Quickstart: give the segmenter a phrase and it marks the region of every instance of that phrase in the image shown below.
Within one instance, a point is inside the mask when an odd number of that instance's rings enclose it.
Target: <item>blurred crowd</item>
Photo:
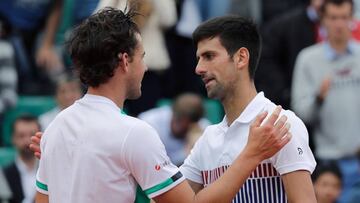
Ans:
[[[77,77],[66,49],[66,41],[75,26],[100,9],[109,6],[121,9],[135,5],[139,14],[135,20],[141,31],[146,55],[144,60],[148,68],[142,83],[142,95],[140,99],[126,102],[125,109],[127,114],[141,118],[154,127],[158,132],[170,157],[175,164],[180,165],[205,127],[212,123],[206,116],[206,93],[201,80],[195,73],[196,60],[195,49],[191,37],[193,31],[203,21],[218,16],[234,14],[253,19],[259,26],[263,41],[262,53],[255,83],[258,90],[263,91],[267,97],[284,108],[293,110],[307,125],[310,136],[310,143],[318,162],[318,167],[313,176],[314,184],[319,202],[360,202],[360,60],[360,0],[332,0],[329,6],[323,8],[323,0],[162,0],[0,0],[0,117],[1,129],[7,113],[17,106],[18,97],[27,96],[39,96],[54,97],[57,103],[55,108],[37,117],[23,113],[13,122],[11,135],[12,144],[17,153],[13,163],[6,165],[0,173],[0,200],[12,202],[33,202],[35,191],[35,175],[37,160],[26,149],[31,134],[45,128],[59,112],[81,97],[85,89]],[[169,105],[159,106],[159,100],[166,98],[171,101]],[[2,134],[0,141],[1,146],[5,145]],[[223,111],[218,111],[219,117],[223,116]]]

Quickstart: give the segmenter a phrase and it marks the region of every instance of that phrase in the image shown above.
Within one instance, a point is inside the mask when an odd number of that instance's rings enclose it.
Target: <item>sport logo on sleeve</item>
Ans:
[[[162,168],[166,166],[171,164],[171,161],[170,160],[166,160],[162,163],[158,164],[155,165],[155,169],[156,171],[160,171],[161,169]]]

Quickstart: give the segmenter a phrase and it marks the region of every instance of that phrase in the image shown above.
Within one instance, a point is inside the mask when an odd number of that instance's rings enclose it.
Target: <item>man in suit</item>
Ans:
[[[21,115],[14,121],[13,126],[13,131],[12,138],[13,144],[17,151],[17,155],[13,163],[8,166],[4,168],[4,174],[9,186],[12,193],[12,196],[9,203],[27,203],[34,202],[36,192],[35,183],[36,179],[37,161],[32,152],[28,147],[30,143],[30,137],[36,132],[40,130],[40,126],[38,122],[37,118],[31,115]]]

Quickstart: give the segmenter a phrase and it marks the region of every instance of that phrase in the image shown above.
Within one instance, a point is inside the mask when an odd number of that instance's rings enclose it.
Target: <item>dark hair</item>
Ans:
[[[194,31],[193,36],[193,41],[197,47],[198,42],[204,39],[210,38],[214,38],[218,36],[222,45],[227,51],[231,58],[242,46],[248,49],[250,55],[249,64],[249,72],[250,78],[254,78],[255,73],[258,63],[260,57],[261,45],[261,39],[256,24],[251,21],[241,17],[233,15],[227,16],[214,18],[204,22]]]
[[[334,5],[339,6],[345,3],[350,3],[351,5],[351,9],[353,14],[354,6],[353,0],[324,0],[324,1],[321,6],[320,9],[321,14],[322,16],[324,15],[326,10],[326,6],[329,4],[336,4]]]
[[[31,114],[25,113],[23,114],[22,114],[16,117],[16,118],[12,124],[12,132],[14,132],[16,123],[21,121],[29,123],[29,122],[33,122],[36,123],[39,130],[41,129],[41,127],[37,117]]]
[[[314,182],[323,174],[327,172],[328,172],[334,175],[339,178],[339,179],[342,183],[342,174],[339,168],[335,162],[331,162],[327,163],[319,164],[316,166],[316,168],[311,177],[312,177],[312,181]]]
[[[140,33],[139,29],[132,19],[137,13],[131,8],[126,12],[112,8],[106,8],[88,18],[75,28],[68,43],[69,52],[73,62],[79,73],[80,80],[86,85],[93,87],[97,87],[101,84],[105,83],[114,75],[114,71],[117,67],[120,60],[118,56],[119,53],[125,53],[129,54],[131,60],[138,42],[136,37],[136,33]]]

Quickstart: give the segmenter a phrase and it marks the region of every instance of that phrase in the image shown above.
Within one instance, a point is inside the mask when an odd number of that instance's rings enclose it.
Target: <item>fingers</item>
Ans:
[[[285,126],[290,124],[286,123],[287,119],[288,118],[284,115],[282,115],[275,124],[274,129],[273,129],[275,134],[278,135],[275,137],[283,137],[287,132],[289,128],[287,128],[287,130],[285,133],[284,130],[286,130]],[[291,126],[287,126],[289,127]]]
[[[30,139],[33,144],[40,145],[40,143],[41,137],[39,137],[35,135],[36,136],[32,136]]]
[[[37,137],[40,139],[41,139],[43,133],[41,132],[36,132],[35,135]]]
[[[259,127],[263,121],[266,117],[268,113],[266,111],[264,112],[263,112],[257,115],[257,116],[255,120],[252,124],[253,127]]]
[[[289,132],[281,138],[281,140],[278,145],[280,150],[282,148],[291,140],[292,137],[292,134]]]
[[[35,152],[34,154],[36,158],[40,159],[41,158],[41,154],[39,152]]]
[[[273,112],[267,120],[266,123],[266,125],[271,125],[272,127],[278,118],[282,109],[282,107],[281,106],[277,106]]]
[[[40,152],[40,146],[35,144],[30,144],[29,147],[34,153],[39,152]]]
[[[281,139],[285,136],[286,136],[287,133],[291,133],[289,132],[290,128],[291,125],[288,123],[286,123],[279,131],[278,135],[277,133],[277,138],[281,138]]]

